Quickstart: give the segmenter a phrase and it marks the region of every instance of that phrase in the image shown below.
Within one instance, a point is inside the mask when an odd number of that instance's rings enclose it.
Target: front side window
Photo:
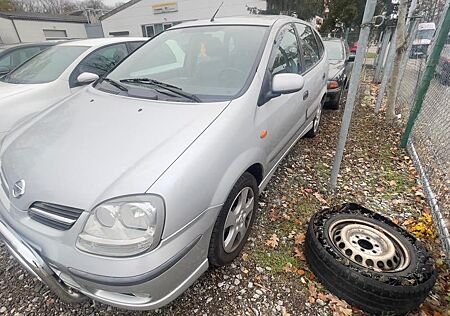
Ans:
[[[295,23],[298,33],[303,54],[303,58],[305,65],[305,71],[306,71],[314,66],[314,64],[318,62],[320,58],[320,54],[318,45],[312,29],[308,26],[300,23]]]
[[[102,76],[109,71],[116,65],[121,61],[128,55],[128,51],[125,43],[121,43],[112,45],[98,49],[90,54],[79,63],[72,73],[70,79],[71,87],[76,82],[76,78],[83,72],[88,72],[96,74],[99,76]]]
[[[227,100],[238,94],[244,87],[258,60],[268,28],[263,26],[223,25],[172,29],[168,30],[148,42],[137,50],[111,72],[107,78],[143,89],[152,89],[158,93],[162,90],[147,83],[131,83],[129,79],[144,78],[155,80],[177,87],[183,91],[194,95],[203,101],[212,101]]]
[[[290,25],[281,30],[279,36],[281,39],[277,48],[276,47],[276,51],[272,66],[271,66],[270,70],[273,75],[280,73],[300,73],[301,71],[300,54],[298,48],[298,44],[297,39],[294,28]]]
[[[2,81],[11,83],[24,84],[28,84],[47,83],[55,80],[83,53],[90,47],[85,46],[54,46],[33,57],[1,79]]]

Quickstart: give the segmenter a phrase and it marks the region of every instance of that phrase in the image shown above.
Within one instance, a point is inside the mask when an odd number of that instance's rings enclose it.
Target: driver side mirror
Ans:
[[[354,62],[355,60],[355,55],[349,55],[347,61],[350,62]]]
[[[87,84],[95,81],[100,78],[99,77],[98,75],[93,73],[87,72],[82,72],[77,78],[77,83],[80,84]]]
[[[304,86],[305,81],[303,76],[299,74],[291,73],[281,73],[273,76],[272,81],[272,92],[275,94],[288,94],[296,92],[301,90]]]
[[[6,75],[6,74],[10,72],[11,69],[8,67],[4,66],[0,66],[0,76]]]

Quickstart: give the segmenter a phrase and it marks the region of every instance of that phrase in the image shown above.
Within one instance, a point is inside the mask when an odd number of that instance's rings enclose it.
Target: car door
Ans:
[[[267,154],[267,165],[271,168],[283,155],[289,145],[294,141],[305,121],[306,111],[305,103],[302,98],[303,90],[293,93],[280,95],[272,98],[266,102],[258,102],[259,106],[257,110],[257,121],[262,122],[262,126],[266,127],[267,137],[264,143],[264,149]],[[264,94],[265,90],[270,89],[273,76],[279,73],[297,73],[301,72],[302,67],[298,42],[293,24],[288,24],[283,27],[279,31],[274,44],[267,68],[261,93]]]
[[[302,23],[295,23],[296,28],[299,39],[302,55],[304,66],[302,71],[305,81],[305,85],[302,91],[303,101],[305,102],[306,110],[306,119],[310,120],[320,104],[322,96],[321,93],[321,89],[324,83],[327,79],[327,71],[318,66],[323,55],[323,49],[320,50],[315,34],[311,27]]]
[[[128,55],[128,51],[127,47],[125,43],[117,43],[100,48],[94,51],[85,57],[75,68],[72,72],[69,78],[69,85],[71,89],[79,87],[80,85],[77,81],[78,76],[84,72],[88,72],[96,74],[100,77],[106,74]]]

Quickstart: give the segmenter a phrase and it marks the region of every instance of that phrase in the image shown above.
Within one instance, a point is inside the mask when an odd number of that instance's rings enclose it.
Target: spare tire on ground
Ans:
[[[406,231],[382,215],[375,213],[356,204],[349,203],[333,208],[323,210],[315,214],[310,221],[307,233],[305,247],[306,258],[310,268],[324,286],[331,292],[352,305],[372,314],[396,315],[403,314],[418,307],[424,301],[435,282],[437,277],[434,262],[422,243]]]

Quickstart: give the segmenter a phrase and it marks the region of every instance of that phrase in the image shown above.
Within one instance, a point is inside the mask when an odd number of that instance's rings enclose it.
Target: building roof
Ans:
[[[99,20],[103,20],[110,17],[115,14],[137,3],[141,1],[142,0],[131,0],[119,6],[105,14],[99,17]]]
[[[87,39],[73,40],[65,42],[58,44],[58,46],[86,46],[91,47],[102,46],[110,44],[125,42],[145,42],[149,40],[149,38],[143,37],[113,37],[109,38],[97,38]]]
[[[14,20],[19,20],[42,21],[66,22],[74,23],[87,23],[86,17],[82,16],[60,15],[55,15],[39,13],[23,12],[8,12],[0,11],[0,18],[4,18]]]

